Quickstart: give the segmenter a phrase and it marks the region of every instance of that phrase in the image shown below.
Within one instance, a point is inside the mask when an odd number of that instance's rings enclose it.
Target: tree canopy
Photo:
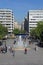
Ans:
[[[0,24],[0,39],[1,39],[8,33],[8,29]]]
[[[43,21],[39,21],[41,22],[38,22],[36,29],[37,36],[41,37],[40,36],[40,35],[43,31]]]
[[[13,32],[15,34],[24,34],[25,32],[25,30],[14,29]]]
[[[14,29],[13,32],[15,34],[19,34],[20,32],[20,30],[18,29]]]
[[[41,37],[43,30],[43,21],[39,21],[41,22],[38,22],[37,27],[31,30],[30,34],[34,36],[36,36],[40,38],[41,38]]]

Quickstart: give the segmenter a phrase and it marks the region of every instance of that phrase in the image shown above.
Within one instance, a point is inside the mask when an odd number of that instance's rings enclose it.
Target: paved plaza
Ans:
[[[43,65],[43,48],[38,47],[38,51],[35,51],[34,48],[34,44],[28,47],[31,49],[28,49],[27,54],[24,54],[24,50],[15,50],[15,56],[13,57],[11,53],[10,53],[8,49],[8,52],[4,54],[5,53],[0,53],[0,65]],[[7,47],[8,45],[12,45],[12,44],[14,41],[14,39],[12,39],[8,40],[10,39],[6,40]]]

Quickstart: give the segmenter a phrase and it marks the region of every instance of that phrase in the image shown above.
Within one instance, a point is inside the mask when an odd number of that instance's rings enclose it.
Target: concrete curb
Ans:
[[[26,48],[17,48],[14,50],[24,50]],[[27,50],[30,50],[32,48],[27,48]]]

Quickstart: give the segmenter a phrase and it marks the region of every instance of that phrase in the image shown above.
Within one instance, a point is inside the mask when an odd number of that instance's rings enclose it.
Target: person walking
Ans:
[[[38,51],[38,47],[36,45],[35,47],[35,51]]]
[[[3,52],[6,53],[7,53],[7,47],[6,42],[3,48]]]
[[[25,48],[25,54],[27,54],[27,48]]]
[[[12,56],[15,56],[15,50],[16,49],[12,48]]]

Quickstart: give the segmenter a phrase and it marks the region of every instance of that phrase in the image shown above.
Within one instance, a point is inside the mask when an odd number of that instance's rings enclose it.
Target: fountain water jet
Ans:
[[[20,48],[24,48],[23,40],[22,39],[21,35],[20,35],[17,42],[17,46],[15,47]]]

